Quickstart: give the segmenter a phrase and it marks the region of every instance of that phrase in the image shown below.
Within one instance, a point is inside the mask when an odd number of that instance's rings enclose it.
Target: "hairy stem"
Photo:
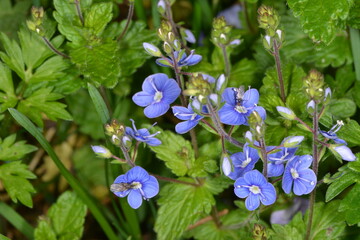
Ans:
[[[264,139],[265,138],[261,138],[259,144],[260,142],[261,153],[261,157],[263,161],[263,174],[267,180],[268,170],[268,161],[267,156],[266,145]]]
[[[133,16],[134,10],[134,1],[130,1],[130,5],[129,7],[128,14],[125,27],[124,28],[122,32],[117,39],[117,41],[120,41],[125,35],[130,24],[131,20]]]
[[[169,182],[177,183],[182,184],[189,185],[197,187],[201,185],[199,184],[193,183],[180,180],[166,177],[158,175],[151,173],[149,174],[151,175],[157,178],[157,179]]]
[[[304,126],[311,132],[314,133],[315,130],[313,129],[303,121],[299,118],[297,117],[295,117],[296,122],[297,121]]]
[[[221,48],[224,60],[225,68],[225,74],[226,78],[229,78],[230,76],[231,66],[230,64],[228,55],[226,50],[226,46],[222,44],[221,43]]]
[[[130,166],[131,164],[131,167],[135,167],[135,165],[133,161],[131,159],[129,153],[127,149],[123,143],[121,140],[119,146],[121,150],[122,151],[126,161]]]
[[[318,144],[317,146],[318,136],[318,108],[316,100],[315,102],[313,120],[313,130],[314,128],[313,135],[313,161],[312,168],[316,176],[317,176],[318,172]],[[310,238],[312,225],[313,219],[313,215],[315,202],[316,192],[317,187],[315,185],[315,187],[310,197],[309,216],[307,226],[306,234],[306,238],[304,239],[309,240]]]
[[[71,58],[70,57],[56,49],[53,45],[46,37],[42,37],[43,40],[50,49],[52,51],[56,54],[63,57],[67,59]]]
[[[284,83],[283,78],[281,67],[281,62],[280,58],[279,47],[277,42],[274,38],[273,42],[274,48],[274,56],[276,64],[276,68],[279,81],[280,89],[280,96],[284,104],[285,102],[286,104],[286,99]]]

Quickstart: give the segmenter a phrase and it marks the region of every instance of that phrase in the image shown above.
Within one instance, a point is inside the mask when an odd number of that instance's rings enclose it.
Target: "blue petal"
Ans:
[[[166,81],[166,79],[168,79],[167,75],[161,73],[157,74],[154,74],[150,75],[146,78],[145,79],[142,85],[142,90],[152,95],[155,95],[156,91],[157,90],[153,87],[155,86],[156,88],[158,87],[156,83],[155,82],[156,79],[160,79],[158,80],[158,84],[162,79],[162,81]]]
[[[178,123],[175,127],[175,131],[180,134],[183,134],[189,131],[195,127],[198,123],[198,121],[186,121]]]
[[[256,209],[260,206],[260,203],[259,194],[256,194],[250,193],[245,202],[245,205],[248,210],[252,211]]]
[[[168,79],[160,88],[159,86],[159,91],[161,91],[163,95],[163,97],[161,100],[162,102],[170,104],[174,102],[179,96],[181,92],[181,90],[179,86],[175,80],[173,79]]]
[[[146,141],[146,143],[150,146],[158,146],[162,144],[162,143],[159,139],[152,137],[153,138],[148,138]]]
[[[173,106],[172,109],[174,116],[181,120],[189,120],[193,117],[190,115],[194,114],[189,104],[189,107],[187,108],[186,108],[182,106]],[[190,109],[188,108],[190,107]],[[185,115],[187,116],[184,116]]]
[[[293,183],[293,179],[289,168],[285,168],[287,169],[284,172],[284,174],[282,180],[282,189],[283,189],[285,193],[289,194],[291,191],[291,190]]]
[[[135,166],[126,173],[126,178],[127,176],[128,183],[136,182],[140,182],[141,183],[148,180],[149,179],[149,175],[146,170],[145,171],[142,167],[136,166]]]
[[[252,107],[256,104],[258,103],[259,99],[259,92],[255,89],[249,89],[244,93],[243,100],[243,106],[247,108]]]
[[[194,54],[190,59],[186,60],[186,64],[184,65],[189,66],[190,66],[194,65],[198,63],[202,60],[202,56],[197,54]]]
[[[150,176],[150,177],[147,181],[142,183],[142,189],[145,195],[143,196],[148,199],[153,197],[157,195],[159,191],[159,184],[157,180],[154,176]]]
[[[299,172],[300,181],[305,185],[306,189],[307,190],[303,193],[305,194],[309,194],[308,193],[312,192],[315,187],[317,182],[317,178],[313,170],[309,169],[304,169]],[[304,179],[306,180],[303,180]]]
[[[141,205],[143,200],[142,197],[141,193],[137,189],[133,189],[129,194],[127,200],[130,206],[134,209],[138,209]]]
[[[125,174],[119,176],[115,179],[114,183],[128,183],[128,182],[127,178]]]
[[[134,134],[134,130],[132,128],[128,127],[126,127],[126,131],[125,129],[126,134],[132,136],[132,138]]]
[[[307,188],[304,184],[304,182],[299,179],[295,179],[294,181],[294,185],[293,190],[294,194],[299,196],[305,194],[306,194],[307,190]]]
[[[129,194],[131,190],[127,190],[125,191],[117,192],[113,192],[116,196],[121,198],[125,197]]]
[[[242,186],[245,184],[243,181],[238,181],[238,180],[243,178],[239,178],[234,184],[234,192],[237,197],[242,198],[246,198],[250,193],[249,188],[245,187],[239,187]]]
[[[282,175],[284,171],[284,166],[283,164],[279,164],[269,163],[268,166],[268,177],[276,177]]]
[[[264,121],[266,118],[266,112],[264,108],[260,106],[258,106],[254,108],[253,111],[256,111]]]
[[[262,186],[261,188],[261,192],[263,196],[260,197],[260,201],[265,205],[269,205],[273,204],[276,200],[276,191],[274,187],[271,183],[267,183],[267,184]]]
[[[347,142],[345,140],[338,138],[334,138],[336,139],[333,139],[335,143],[347,145]]]
[[[322,130],[318,131],[326,138],[331,139],[336,139],[337,137],[336,133],[332,132],[328,131],[330,132],[323,131]]]
[[[132,99],[134,103],[138,105],[138,106],[145,107],[151,104],[154,100],[154,95],[148,93],[143,91],[142,91],[133,95]]]
[[[299,172],[300,169],[305,169],[310,167],[312,163],[313,159],[311,155],[303,155],[299,157],[295,157],[292,161],[294,161],[294,164],[296,164],[296,168]]]
[[[234,88],[226,88],[223,93],[222,96],[223,100],[230,105],[232,105],[232,107],[235,107],[236,103],[235,93],[233,89]]]
[[[245,173],[244,178],[246,182],[247,182],[249,186],[254,185],[261,187],[263,185],[267,183],[267,182],[264,176],[257,170],[252,170],[252,171]]]
[[[160,116],[166,113],[170,107],[170,105],[166,103],[159,102],[148,106],[144,109],[144,113],[146,117],[151,118],[155,118]]]
[[[234,107],[226,103],[219,111],[218,113],[220,118],[220,121],[225,124],[232,125],[241,125],[245,123],[246,121],[246,120],[243,114],[238,113],[234,108]]]

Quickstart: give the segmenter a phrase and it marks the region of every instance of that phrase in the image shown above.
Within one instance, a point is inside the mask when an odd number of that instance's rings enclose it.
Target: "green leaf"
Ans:
[[[47,117],[53,120],[60,119],[68,120],[72,120],[71,116],[65,109],[66,105],[55,101],[63,97],[61,94],[53,93],[51,88],[41,88],[33,93],[28,97],[24,100],[20,102],[18,106],[18,110],[26,115],[31,119],[38,125],[42,127],[43,125],[41,114],[42,113],[46,114]]]
[[[360,29],[360,18],[359,20],[360,12],[360,1],[358,0],[354,0],[354,3],[351,8],[349,14],[347,21],[347,24],[353,28],[358,29]]]
[[[211,211],[211,207],[216,203],[210,191],[206,187],[202,186],[195,187],[190,185],[180,184],[174,184],[170,183],[163,187],[160,192],[160,196],[158,203],[160,206],[155,225],[155,230],[157,233],[157,239],[161,240],[172,239],[178,239],[190,224],[193,224],[200,217],[202,213],[208,213]],[[192,181],[187,179],[186,179],[181,180]]]
[[[239,62],[233,65],[231,69],[231,72],[229,81],[228,86],[237,86],[244,85],[245,87],[249,86],[253,86],[256,85],[256,80],[258,79],[255,75],[257,71],[257,65],[255,61],[244,58]]]
[[[88,83],[88,88],[89,94],[94,104],[96,110],[101,120],[102,124],[106,124],[110,119],[109,111],[104,100],[99,92],[93,85],[89,84]]]
[[[356,105],[353,100],[347,98],[343,98],[339,99],[332,99],[329,105],[329,112],[333,114],[335,116],[341,118],[346,118],[350,117],[354,115],[356,111]]]
[[[351,1],[345,0],[339,0],[335,1],[331,0],[305,0],[301,1],[297,0],[287,0],[288,5],[292,11],[294,15],[300,19],[300,22],[303,29],[309,36],[312,40],[324,42],[325,44],[329,44],[335,37],[337,33],[341,30],[345,29],[346,20],[349,14],[351,3]]]
[[[18,100],[15,94],[14,89],[13,82],[10,69],[7,66],[0,62],[0,113],[1,112],[5,111],[7,108],[16,106]],[[4,93],[1,92],[2,90]]]
[[[60,196],[55,204],[51,206],[48,212],[48,220],[40,220],[39,227],[35,231],[35,239],[45,239],[44,236],[49,236],[52,240],[54,233],[56,237],[53,239],[64,240],[76,240],[81,238],[83,230],[87,208],[85,204],[77,197],[75,193],[67,191]]]
[[[5,236],[1,234],[0,235],[0,240],[10,240],[12,239],[8,238]]]
[[[291,222],[285,225],[273,224],[272,225],[272,231],[270,231],[270,233],[272,237],[271,239],[278,240],[285,240],[289,239],[300,240],[304,239],[305,225],[305,224],[302,218],[302,215],[299,211],[294,217],[291,221]]]
[[[0,160],[5,161],[10,161],[19,160],[29,153],[37,150],[36,146],[30,145],[25,143],[25,141],[21,141],[15,142],[16,138],[16,134],[14,134],[7,137],[3,140],[0,139]]]
[[[345,220],[346,220],[348,224],[353,225],[351,224],[356,224],[360,222],[360,215],[358,214],[360,210],[359,202],[360,200],[360,185],[358,182],[351,190],[341,202],[339,209],[340,212],[345,212]]]
[[[326,192],[326,194],[325,201],[328,202],[330,201],[341,193],[348,187],[359,180],[360,179],[360,175],[353,172],[349,172],[339,177],[331,183],[329,187]]]
[[[35,179],[36,177],[31,171],[27,170],[28,166],[19,162],[18,160],[14,162],[7,163],[0,166],[0,178],[5,188],[13,202],[17,203],[18,200],[23,204],[28,207],[32,208],[33,204],[31,194],[36,192],[32,185],[27,179]]]
[[[204,185],[207,187],[212,194],[216,195],[222,192],[229,187],[229,186],[234,184],[234,181],[222,175],[221,176],[209,178],[206,180]]]
[[[117,84],[120,73],[120,67],[119,62],[120,54],[117,41],[109,41],[102,43],[90,45],[84,45],[70,51],[71,61],[76,64],[80,71],[88,81],[95,83],[97,86],[102,85],[109,88],[113,88]]]
[[[345,124],[337,133],[338,137],[345,140],[349,145],[355,145],[360,146],[360,138],[359,140],[360,132],[360,125],[355,120],[351,120]]]
[[[0,33],[0,40],[6,53],[2,52],[0,52],[0,56],[2,60],[6,63],[7,66],[17,73],[17,75],[21,77],[20,78],[24,79],[25,76],[24,71],[24,62],[21,49],[20,47],[15,40],[10,40],[4,33]]]
[[[180,135],[178,135],[170,131],[164,131],[156,137],[161,140],[162,144],[154,147],[149,147],[156,153],[156,157],[165,162],[165,164],[174,174],[178,176],[182,176],[186,175],[193,165],[195,160],[195,156],[190,142],[186,140]]]
[[[111,2],[101,2],[103,3],[99,3],[93,4],[87,12],[84,19],[85,27],[91,29],[92,33],[97,36],[100,36],[104,30],[107,24],[111,21],[112,17],[112,9],[113,3]]]

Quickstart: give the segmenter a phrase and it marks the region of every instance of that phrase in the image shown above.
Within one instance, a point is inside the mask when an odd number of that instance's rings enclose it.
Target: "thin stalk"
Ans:
[[[157,178],[157,179],[169,182],[177,183],[181,184],[194,186],[197,187],[201,185],[199,184],[193,183],[180,180],[166,177],[151,173],[149,174],[151,175]]]
[[[303,121],[299,118],[297,117],[295,117],[296,122],[297,121],[304,126],[311,132],[314,133],[314,129],[313,129]]]
[[[255,30],[251,23],[250,17],[249,16],[248,9],[249,9],[247,5],[247,1],[245,0],[246,1],[242,1],[242,5],[244,9],[243,10],[246,23],[249,29],[252,34],[255,34]]]
[[[261,138],[259,142],[260,144],[261,157],[263,161],[263,174],[267,180],[268,166],[267,166],[268,164],[267,153],[266,149],[266,145],[264,139],[265,138]]]
[[[120,41],[125,35],[130,24],[131,20],[133,16],[134,10],[134,1],[130,1],[130,4],[127,18],[125,27],[124,28],[122,32],[117,39],[117,41]]]
[[[229,57],[226,50],[226,46],[222,44],[221,43],[221,48],[224,60],[225,68],[225,74],[226,78],[229,78],[230,76],[231,66],[229,61]]]
[[[316,176],[317,176],[318,172],[318,144],[317,146],[318,136],[318,108],[316,100],[315,102],[313,120],[313,129],[314,127],[313,136],[313,164],[312,168]],[[317,187],[315,185],[315,187],[310,197],[309,216],[307,226],[306,234],[306,238],[304,239],[309,240],[310,238],[312,225],[313,219],[313,215],[315,202],[316,192]]]
[[[187,103],[185,98],[183,94],[182,93],[184,89],[184,85],[182,80],[181,82],[180,73],[180,71],[177,65],[177,62],[175,57],[173,53],[172,52],[171,56],[173,60],[173,67],[175,74],[176,80],[178,84],[181,89],[180,99],[181,103],[182,106],[187,107]]]
[[[190,230],[195,228],[212,220],[213,220],[213,217],[212,216],[208,216],[206,217],[201,219],[197,222],[192,225],[191,225],[186,229],[189,230]],[[225,215],[228,214],[229,210],[227,209],[225,209],[217,213],[217,216],[220,217]]]
[[[131,167],[135,167],[134,161],[133,163],[131,159],[128,151],[124,144],[121,141],[119,145],[119,146],[121,150],[122,151],[126,161],[130,166],[131,164]]]
[[[80,0],[75,0],[74,3],[75,4],[77,13],[82,25],[83,27],[84,25],[84,19],[82,13],[80,4]]]
[[[195,154],[196,159],[197,158],[199,154],[199,150],[197,140],[196,134],[194,129],[193,129],[189,132],[190,134],[192,146]]]
[[[42,37],[43,40],[50,49],[52,51],[56,54],[63,57],[67,59],[71,58],[70,57],[56,49],[53,45],[46,37]]]
[[[212,218],[217,228],[220,229],[221,225],[222,225],[218,215],[218,212],[215,205],[214,207],[213,205],[212,209],[212,213],[211,211]]]
[[[136,156],[138,147],[140,143],[141,142],[137,141],[134,149],[134,153],[133,153],[131,161],[134,163],[135,163]]]
[[[286,104],[286,99],[284,83],[281,67],[281,62],[280,58],[279,47],[277,42],[274,38],[273,42],[274,50],[274,52],[273,52],[276,64],[276,68],[279,81],[280,89],[280,96],[284,104],[285,102]]]

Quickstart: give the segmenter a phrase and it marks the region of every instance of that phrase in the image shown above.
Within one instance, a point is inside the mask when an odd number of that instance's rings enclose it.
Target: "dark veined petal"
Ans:
[[[225,124],[232,125],[241,125],[245,123],[246,121],[246,119],[243,114],[241,114],[234,109],[234,107],[226,103],[219,111],[218,113],[220,118],[220,121]]]
[[[190,121],[186,121],[178,123],[175,127],[175,131],[180,134],[183,134],[189,131],[195,127],[198,123],[198,121],[192,121],[188,120]]]
[[[269,205],[273,204],[276,200],[276,192],[275,188],[271,183],[267,183],[261,187],[261,194],[260,201],[265,205]]]
[[[158,146],[162,144],[162,142],[158,139],[154,137],[150,138],[149,137],[146,141],[146,143],[150,146]]]
[[[145,107],[149,105],[153,102],[154,102],[154,95],[151,94],[147,92],[143,91],[142,91],[133,95],[132,99],[134,103],[138,105],[138,106]]]
[[[294,183],[293,190],[294,194],[299,196],[301,195],[306,194],[307,190],[307,188],[304,183],[305,182],[300,179],[294,179]]]
[[[246,200],[245,201],[245,205],[248,210],[252,211],[256,209],[260,206],[260,196],[261,195],[257,194],[250,193]]]
[[[148,106],[144,109],[144,113],[146,117],[151,118],[155,118],[160,116],[166,113],[170,107],[170,105],[166,103],[158,102],[160,103],[155,103]]]
[[[147,181],[142,183],[142,189],[144,193],[144,197],[148,199],[153,197],[157,195],[159,191],[159,184],[157,180],[154,176],[150,176],[150,177]]]
[[[142,136],[146,136],[150,135],[150,133],[148,129],[146,128],[141,128],[143,129],[138,129],[137,133],[138,131],[138,135],[139,134]]]
[[[318,131],[326,138],[331,139],[336,139],[337,137],[336,133],[332,132],[328,131],[330,132],[323,131],[322,130]]]
[[[291,191],[293,183],[293,179],[291,173],[290,174],[290,169],[286,168],[284,172],[284,174],[282,180],[282,189],[283,189],[285,193],[289,194]]]
[[[194,110],[193,112],[192,109],[186,108],[182,106],[173,106],[172,109],[174,116],[181,120],[190,120],[192,118],[192,114],[194,114]]]
[[[254,89],[249,89],[244,93],[243,100],[243,106],[245,106],[247,108],[253,107],[254,105],[258,103],[259,99],[259,94],[258,90]]]
[[[266,112],[264,108],[260,106],[258,106],[254,108],[253,111],[256,111],[264,121],[266,118]]]
[[[249,183],[248,186],[255,185],[261,187],[263,185],[267,183],[266,178],[257,170],[253,170],[246,173],[245,173],[244,177],[245,181]]]
[[[198,63],[202,60],[202,56],[197,54],[195,54],[191,56],[192,57],[188,59],[187,58],[185,64],[183,65],[190,66],[194,65]]]
[[[235,92],[234,92],[233,88],[226,88],[223,93],[222,96],[223,100],[234,108],[236,104]]]
[[[159,91],[161,91],[163,95],[163,98],[160,100],[163,102],[169,104],[173,103],[179,96],[181,92],[181,90],[177,83],[174,79],[168,79],[160,88],[159,86]]]
[[[136,182],[140,182],[141,183],[148,180],[149,179],[149,175],[146,170],[145,171],[142,167],[136,166],[135,166],[126,173],[126,178],[127,176],[128,183]]]
[[[317,181],[316,175],[315,174],[313,170],[309,169],[305,169],[298,172],[301,179],[298,180],[302,181],[306,188],[306,190],[304,193],[304,194],[308,194],[308,193],[312,192],[316,185]]]
[[[143,199],[141,194],[139,190],[135,189],[132,189],[128,196],[127,200],[129,204],[133,209],[137,209],[141,206]]]
[[[284,169],[284,164],[278,164],[272,163],[268,163],[268,177],[277,177],[281,175],[282,173],[283,175]]]
[[[125,129],[126,134],[131,136],[132,138],[134,134],[134,130],[131,128],[130,127],[126,127],[126,131]]]

